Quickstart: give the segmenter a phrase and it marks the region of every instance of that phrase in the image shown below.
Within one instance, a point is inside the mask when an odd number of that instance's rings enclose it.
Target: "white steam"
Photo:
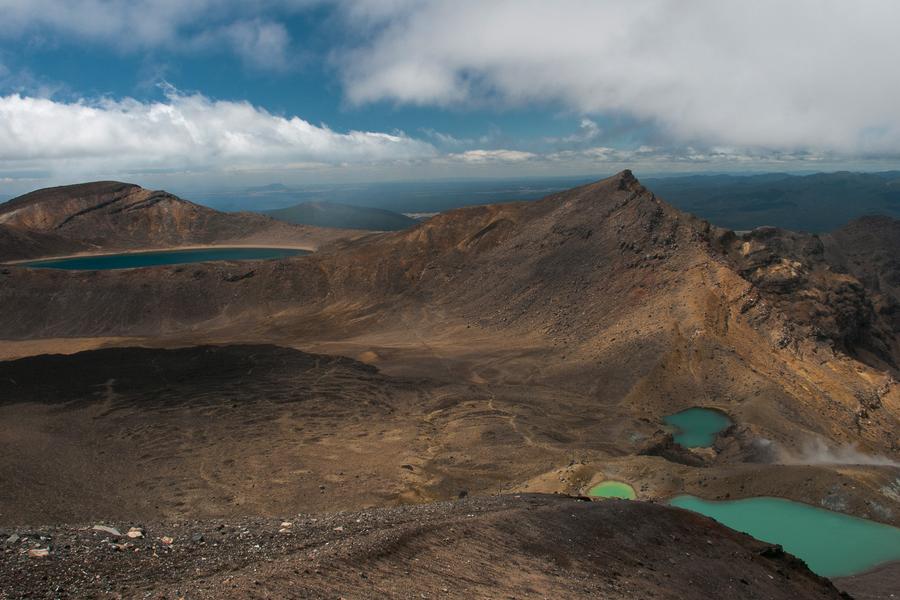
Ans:
[[[857,465],[888,466],[900,468],[900,462],[884,456],[868,454],[862,451],[854,444],[835,446],[830,445],[820,438],[816,438],[805,442],[798,453],[782,448],[779,452],[779,462],[783,464],[798,465]]]

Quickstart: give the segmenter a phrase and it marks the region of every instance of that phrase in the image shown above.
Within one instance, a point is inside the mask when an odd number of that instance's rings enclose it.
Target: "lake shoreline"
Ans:
[[[757,496],[740,499],[712,500],[690,494],[678,494],[665,501],[668,506],[687,510],[707,516],[736,531],[743,532],[761,541],[783,546],[785,550],[804,560],[815,573],[831,579],[858,577],[900,561],[900,529],[878,521],[776,496]],[[851,571],[840,572],[847,567],[848,557],[822,553],[821,548],[843,548],[848,543],[859,551],[863,548],[884,550],[869,555],[867,559],[859,559]],[[771,524],[779,518],[787,518],[792,524],[781,530]],[[843,528],[840,544],[835,541],[833,532],[838,527]],[[809,536],[818,536],[820,544],[809,545]],[[760,519],[760,514],[767,514],[766,519]]]
[[[17,266],[32,263],[80,258],[90,258],[108,256],[142,254],[177,251],[219,249],[246,249],[250,248],[269,249],[301,250],[313,253],[319,248],[309,245],[261,244],[208,244],[201,245],[175,246],[120,250],[118,251],[86,252],[71,254],[36,257],[0,263],[3,266]]]

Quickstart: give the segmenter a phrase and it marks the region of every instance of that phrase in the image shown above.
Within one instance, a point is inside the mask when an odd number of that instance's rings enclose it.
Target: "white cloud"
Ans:
[[[458,138],[450,134],[442,132],[429,128],[425,128],[420,131],[425,135],[433,140],[442,146],[455,147],[471,144],[471,140]]]
[[[198,20],[214,8],[221,8],[224,3],[213,0],[0,0],[0,11],[3,15],[0,25],[0,34],[7,36],[16,36],[43,28],[55,32],[72,35],[83,39],[117,43],[124,47],[148,47],[176,41],[180,29]]]
[[[602,146],[595,146],[573,150],[564,150],[543,154],[540,158],[553,162],[572,162],[602,165],[632,165],[666,170],[681,165],[711,166],[726,168],[733,168],[745,166],[773,165],[793,163],[795,167],[807,162],[806,167],[814,167],[816,163],[827,161],[838,163],[848,157],[805,151],[788,152],[784,151],[773,151],[757,152],[750,150],[728,147],[714,147],[706,149],[700,149],[690,146],[674,148],[643,145],[636,148],[617,148]]]
[[[460,153],[450,154],[446,157],[448,160],[459,161],[467,163],[492,163],[496,162],[517,163],[539,158],[536,154],[529,152],[506,149],[496,149],[492,150],[478,149],[474,149]]]
[[[0,97],[0,175],[23,190],[35,181],[64,183],[103,178],[128,179],[139,175],[143,180],[187,176],[204,179],[270,177],[273,172],[329,178],[398,176],[402,177],[461,176],[473,172],[514,175],[545,173],[611,172],[629,166],[660,171],[786,164],[800,165],[825,164],[832,156],[807,152],[754,153],[741,148],[724,146],[711,148],[642,146],[630,149],[591,145],[546,152],[509,148],[445,149],[452,145],[435,132],[429,136],[446,150],[440,151],[431,143],[399,133],[356,131],[341,132],[291,116],[278,116],[245,102],[215,101],[199,94],[183,95],[170,88],[163,102],[143,102],[132,99],[65,102],[16,94]]]
[[[582,118],[580,122],[578,132],[562,137],[547,137],[544,141],[551,144],[559,144],[576,145],[585,143],[596,139],[602,135],[603,131],[596,122],[588,118]]]
[[[0,38],[17,39],[49,33],[43,43],[53,43],[60,36],[102,44],[117,51],[136,51],[163,47],[170,51],[182,51],[200,48],[228,48],[248,65],[259,68],[283,69],[289,63],[291,39],[285,26],[265,15],[303,9],[321,2],[317,0],[263,0],[259,2],[244,2],[240,0],[0,0]]]
[[[374,164],[421,161],[435,156],[434,146],[399,133],[352,131],[340,133],[323,126],[316,126],[298,117],[277,116],[245,102],[214,101],[201,95],[182,95],[170,89],[164,102],[142,102],[132,99],[69,103],[18,95],[0,96],[0,169],[25,171],[38,168],[72,176],[88,176],[99,173],[112,174],[136,169],[213,170],[294,169],[326,164],[333,165]]]
[[[713,0],[625,0],[602,2],[591,0],[434,0],[427,2],[351,3],[347,13],[360,27],[372,28],[371,43],[344,55],[342,66],[347,95],[356,104],[382,100],[425,105],[538,104],[560,105],[583,114],[618,113],[655,125],[673,140],[684,143],[792,150],[809,149],[859,154],[900,152],[900,72],[895,64],[900,52],[900,4],[893,0],[850,2],[843,0],[756,0],[752,2]]]
[[[580,128],[580,132],[563,138],[563,142],[576,142],[587,141],[595,139],[601,135],[602,131],[598,125],[593,121],[587,118],[582,118],[579,128]]]
[[[281,70],[288,68],[291,64],[291,38],[285,27],[279,23],[257,20],[235,21],[217,29],[211,29],[195,36],[185,43],[184,47],[197,48],[214,48],[220,45],[228,46],[246,65],[260,69]]]
[[[530,139],[498,130],[464,137],[421,127],[416,135],[370,132],[336,132],[295,117],[283,118],[246,103],[214,101],[203,96],[171,93],[165,101],[106,100],[52,101],[62,95],[50,83],[16,65],[12,71],[0,63],[0,85],[10,96],[0,97],[0,174],[65,173],[71,178],[128,171],[240,172],[351,166],[340,175],[363,172],[362,165],[413,164],[414,176],[424,176],[426,163],[457,175],[479,170],[492,173],[547,169],[575,171],[642,165],[659,170],[695,166],[728,168],[799,163],[815,166],[900,157],[900,77],[894,64],[900,53],[900,37],[893,31],[900,18],[900,3],[890,0],[850,3],[843,0],[757,0],[753,3],[723,0],[488,0],[0,0],[0,41],[15,44],[94,44],[120,52],[231,52],[249,67],[284,71],[294,65],[303,40],[293,40],[284,16],[321,4],[335,6],[345,20],[324,19],[330,33],[339,21],[348,27],[333,54],[351,104],[381,101],[451,107],[516,106],[551,110],[580,122],[572,134]],[[154,83],[167,74],[164,68],[142,77]],[[78,92],[65,88],[66,99]]]

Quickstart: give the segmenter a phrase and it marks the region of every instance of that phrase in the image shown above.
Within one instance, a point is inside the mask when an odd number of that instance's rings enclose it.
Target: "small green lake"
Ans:
[[[711,501],[684,494],[671,500],[671,505],[706,515],[733,529],[747,533],[760,540],[780,545],[788,552],[803,559],[814,572],[825,577],[840,577],[864,572],[883,563],[900,560],[900,529],[887,525],[780,498],[761,497],[730,501]]]
[[[155,266],[226,260],[233,261],[283,258],[307,254],[305,250],[282,248],[237,247],[227,248],[215,248],[170,250],[112,254],[32,261],[19,264],[27,267],[78,270],[101,270],[137,268]]]
[[[617,498],[630,500],[636,498],[636,494],[632,486],[618,481],[608,480],[600,483],[589,490],[588,495],[592,497],[607,498]]]
[[[732,422],[730,418],[720,411],[703,408],[692,408],[664,417],[662,421],[675,428],[674,441],[679,444],[688,448],[712,446],[718,433],[730,426]]]

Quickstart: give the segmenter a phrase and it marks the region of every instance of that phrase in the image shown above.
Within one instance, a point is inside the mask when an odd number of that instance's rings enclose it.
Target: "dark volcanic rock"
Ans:
[[[842,597],[830,582],[815,575],[794,557],[693,513],[645,503],[621,501],[583,502],[560,496],[524,495],[470,498],[461,501],[334,514],[296,515],[287,529],[275,518],[147,524],[148,535],[118,546],[99,544],[91,532],[75,527],[41,528],[55,540],[52,558],[38,561],[17,550],[0,554],[0,590],[10,597],[86,598],[112,594],[126,598],[163,597],[216,598],[229,597],[424,597],[469,598],[523,597],[692,599],[728,596],[737,599],[765,598],[798,600]],[[206,544],[192,543],[208,537]]]
[[[639,455],[650,456],[659,456],[673,462],[690,466],[703,466],[707,463],[703,458],[693,453],[688,449],[674,442],[673,435],[659,430],[655,435],[648,440],[637,452]]]
[[[885,301],[876,288],[869,288],[835,260],[835,251],[826,253],[826,245],[818,235],[793,232],[765,226],[738,236],[730,232],[722,233],[717,242],[738,272],[758,289],[762,297],[779,309],[798,330],[796,335],[807,335],[833,344],[836,349],[850,354],[871,353],[890,365],[896,365],[895,326],[879,308]]]

